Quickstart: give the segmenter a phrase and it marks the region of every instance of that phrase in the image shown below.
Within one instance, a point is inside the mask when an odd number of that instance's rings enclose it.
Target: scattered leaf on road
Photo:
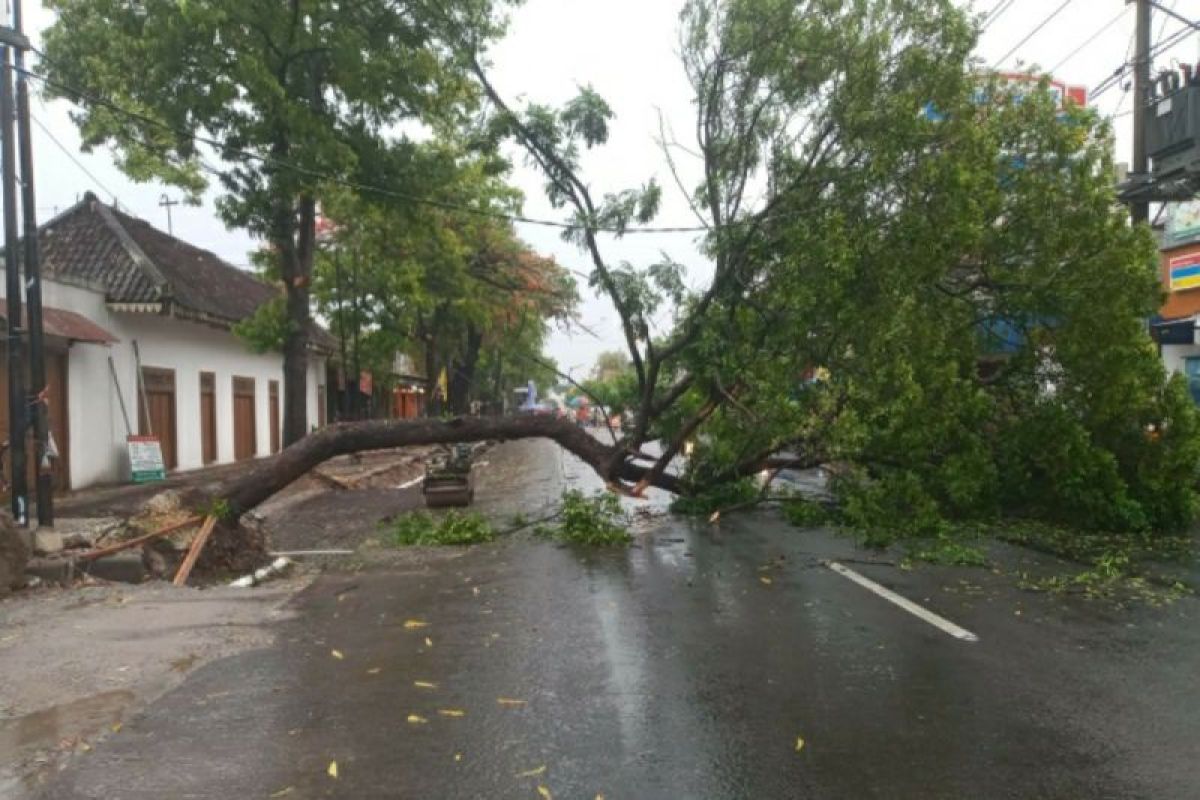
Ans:
[[[461,717],[465,716],[465,711],[458,709],[439,709],[438,713],[443,716],[452,717]]]
[[[514,699],[501,697],[496,699],[499,705],[506,706],[521,706],[526,704],[526,700]]]
[[[431,638],[427,637],[425,637],[424,642],[427,647],[431,647],[433,646],[433,642]]]
[[[480,588],[476,586],[477,587],[472,587],[473,589],[473,594],[477,596],[480,594]]]
[[[407,721],[411,724],[425,724],[429,721],[426,718],[415,714],[411,714],[407,717]]]
[[[454,758],[455,762],[461,762],[462,758],[462,754],[460,753],[455,753]]]
[[[340,651],[334,648],[331,652],[332,657],[339,660],[344,660],[344,654]]]
[[[331,761],[327,769],[327,773],[331,778],[338,779],[338,766],[336,760]]]
[[[283,789],[277,791],[271,794],[269,798],[278,798],[288,796],[294,792],[294,787],[289,786]]]
[[[800,752],[805,746],[805,740],[801,737],[797,737],[795,746],[796,752]]]
[[[431,682],[423,681],[414,681],[414,685],[418,688],[429,689],[437,689],[437,684]]]
[[[760,581],[765,585],[772,585],[772,579],[766,576],[761,576]]]
[[[404,622],[404,628],[409,630],[427,627],[429,623],[421,620],[409,619]]]
[[[547,769],[546,765],[542,765],[534,769],[519,773],[515,776],[519,778],[537,777],[545,773]]]
[[[545,786],[539,785],[537,789],[538,794],[545,800],[552,800],[552,795],[549,789]]]
[[[111,730],[113,733],[117,733],[121,730],[123,726],[121,722],[116,722],[111,725]]]
[[[381,672],[381,667],[374,667],[367,670],[367,674],[371,675],[375,675]]]

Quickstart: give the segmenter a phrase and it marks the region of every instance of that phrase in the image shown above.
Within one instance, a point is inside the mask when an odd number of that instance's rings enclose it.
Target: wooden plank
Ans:
[[[203,525],[193,541],[186,556],[173,580],[173,586],[180,587],[186,585],[187,580],[198,559],[201,552],[216,525],[217,517],[209,515],[204,521]]]
[[[89,551],[77,556],[78,560],[89,561],[131,548],[155,539],[201,523],[204,518],[196,516],[141,536],[103,548]]]

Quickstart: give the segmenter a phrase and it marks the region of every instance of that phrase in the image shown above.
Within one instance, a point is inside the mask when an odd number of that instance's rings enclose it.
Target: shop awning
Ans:
[[[1193,317],[1189,317],[1174,319],[1164,319],[1157,317],[1151,320],[1151,330],[1153,338],[1161,345],[1191,345],[1196,343],[1197,320]]]
[[[48,306],[43,306],[43,330],[45,335],[65,339],[69,341],[102,344],[112,344],[118,342],[118,338],[104,328],[78,313]],[[0,299],[0,324],[7,326],[7,318],[2,299]],[[22,309],[23,322],[27,329],[28,322],[27,307],[23,304]]]

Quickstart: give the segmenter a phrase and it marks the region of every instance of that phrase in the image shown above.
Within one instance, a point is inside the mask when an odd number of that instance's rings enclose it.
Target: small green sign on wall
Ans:
[[[166,474],[159,437],[149,436],[127,436],[127,444],[131,467],[132,479],[134,483],[147,483],[165,480]]]

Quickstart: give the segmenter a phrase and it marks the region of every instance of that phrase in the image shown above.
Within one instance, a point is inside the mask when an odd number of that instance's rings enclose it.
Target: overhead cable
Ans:
[[[1056,64],[1047,70],[1050,74],[1054,74],[1059,69],[1071,60],[1102,35],[1124,18],[1128,7],[1125,8],[1080,45],[1063,58]]]
[[[1042,30],[1075,0],[1065,0],[1058,7],[1045,18],[1041,22],[994,64],[993,69],[997,69],[1010,57]]]
[[[115,113],[170,133],[175,136],[212,147],[224,158],[258,162],[269,166],[287,170],[356,191],[479,217],[564,230],[581,230],[618,235],[647,234],[704,233],[711,229],[701,226],[652,226],[620,228],[616,227],[582,224],[535,218],[413,195],[384,187],[331,175],[281,159],[232,146],[218,139],[191,131],[182,130],[149,116],[126,108],[106,98],[97,97],[28,69],[16,70],[46,85],[90,104],[103,107]]]

